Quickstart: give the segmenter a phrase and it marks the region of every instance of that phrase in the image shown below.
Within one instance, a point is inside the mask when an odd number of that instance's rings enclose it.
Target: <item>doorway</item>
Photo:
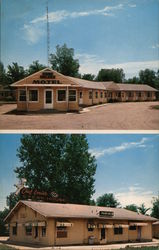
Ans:
[[[47,91],[47,88],[44,92],[44,108],[47,109],[52,109],[53,107],[53,90],[49,89]]]

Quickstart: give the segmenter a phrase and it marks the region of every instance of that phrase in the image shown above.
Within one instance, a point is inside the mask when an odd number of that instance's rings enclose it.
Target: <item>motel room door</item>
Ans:
[[[53,107],[53,90],[49,89],[46,89],[44,92],[44,108],[47,109],[52,109]]]
[[[106,229],[105,228],[101,228],[100,231],[100,242],[101,244],[105,244],[106,242]]]
[[[79,105],[82,105],[83,103],[83,92],[81,90],[79,93]]]

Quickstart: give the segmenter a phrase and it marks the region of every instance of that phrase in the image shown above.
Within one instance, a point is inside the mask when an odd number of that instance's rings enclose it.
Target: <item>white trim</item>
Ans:
[[[67,102],[67,89],[57,89],[56,92],[56,102],[58,103],[62,103]],[[66,98],[65,101],[59,101],[58,98],[58,91],[60,90],[65,90],[66,94]]]
[[[28,89],[28,96],[29,94],[28,98],[29,96],[28,100],[29,98],[28,102],[31,103],[38,103],[39,101],[39,89],[35,88],[37,89],[34,88],[32,89]],[[38,99],[37,101],[30,101],[30,91],[33,91],[31,90],[36,90],[37,91],[37,95]]]

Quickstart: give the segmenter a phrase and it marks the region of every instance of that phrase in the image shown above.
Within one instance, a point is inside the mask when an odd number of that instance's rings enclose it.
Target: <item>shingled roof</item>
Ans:
[[[132,84],[120,83],[118,84],[117,84],[120,90],[123,91],[157,91],[156,89],[148,85],[144,84]]]
[[[92,219],[121,220],[142,221],[148,221],[155,222],[157,219],[130,211],[125,209],[119,208],[102,207],[96,206],[81,205],[73,204],[48,203],[46,202],[24,201],[19,201],[17,204],[11,211],[5,219],[6,220],[8,220],[21,205],[25,205],[31,208],[32,209],[45,217],[64,218],[83,218]],[[113,217],[100,217],[99,211],[106,212],[112,212],[114,213]]]

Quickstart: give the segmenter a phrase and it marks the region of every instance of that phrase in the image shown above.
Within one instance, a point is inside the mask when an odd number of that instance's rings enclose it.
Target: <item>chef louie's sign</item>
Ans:
[[[20,195],[21,199],[29,199],[34,200],[38,201],[37,200],[57,202],[65,202],[65,200],[64,199],[59,197],[57,193],[53,192],[40,191],[36,189],[31,189],[24,187],[20,190]]]

